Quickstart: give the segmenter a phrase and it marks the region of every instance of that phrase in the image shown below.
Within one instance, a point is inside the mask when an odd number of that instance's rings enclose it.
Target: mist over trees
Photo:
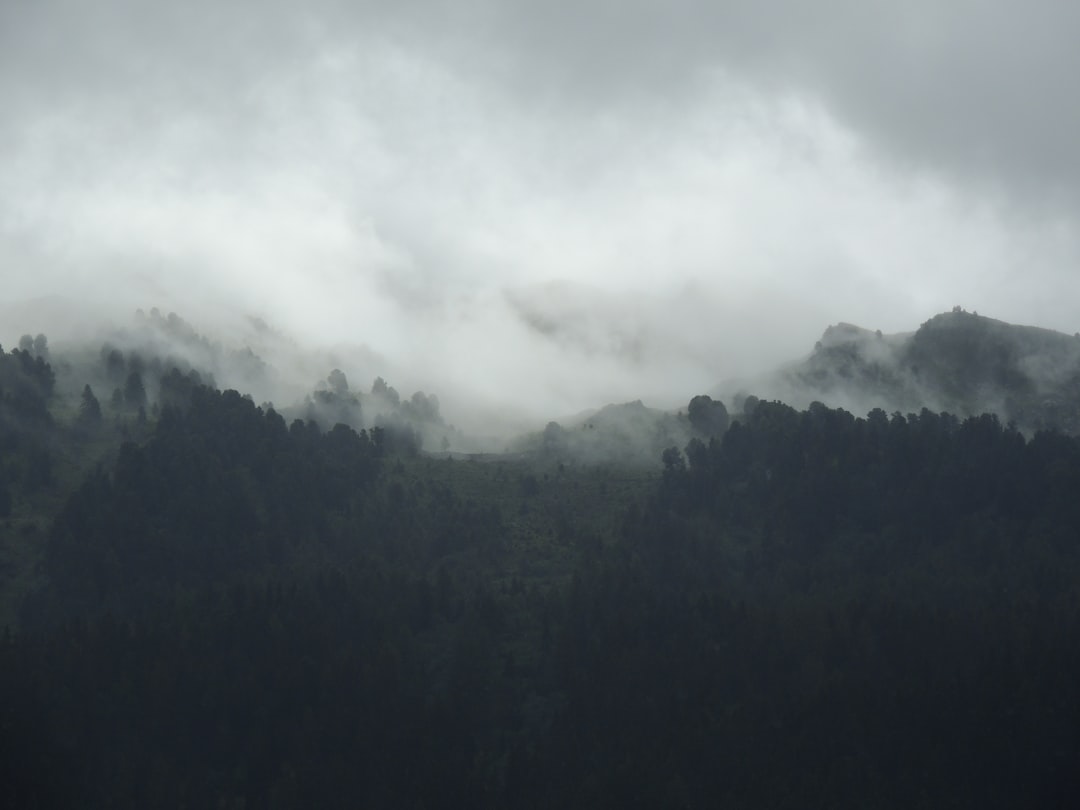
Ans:
[[[690,400],[687,410],[687,416],[693,429],[707,438],[716,438],[722,436],[730,424],[730,418],[726,407],[723,402],[714,400],[706,395],[697,395]]]
[[[803,409],[748,393],[727,402],[698,393],[673,413],[632,402],[553,422],[511,444],[510,453],[456,454],[429,442],[459,436],[443,419],[439,397],[421,391],[403,398],[382,376],[362,385],[336,365],[295,405],[273,406],[142,345],[104,344],[89,350],[0,350],[0,663],[0,773],[13,806],[364,806],[493,807],[770,806],[774,807],[1063,806],[1079,787],[1080,612],[1074,592],[1080,573],[1080,439],[1057,430],[1024,431],[992,412],[966,416],[931,409],[854,412],[813,401]],[[985,355],[980,373],[1014,391],[1028,390],[1011,372],[1023,357],[962,343],[955,353]],[[863,369],[867,353],[846,336],[816,351],[828,368]],[[973,375],[955,381],[954,398],[980,386]],[[1011,345],[1014,333],[991,324],[986,329]]]
[[[868,810],[1075,808],[1080,789],[1080,110],[1075,104],[1080,8],[1071,3],[641,2],[173,2],[9,0],[0,11],[0,809],[313,808]]]
[[[965,417],[991,411],[1031,435],[1038,430],[1056,428],[1072,433],[1080,432],[1080,338],[1046,329],[1014,325],[956,307],[925,322],[915,332],[887,335],[844,323],[828,328],[807,359],[751,381],[733,381],[719,386],[724,396],[733,397],[750,385],[757,394],[805,407],[815,399],[862,414],[876,407],[889,413],[917,411],[924,407]]]
[[[86,384],[81,395],[77,423],[84,431],[91,432],[100,428],[103,421],[103,414],[100,403],[89,384]]]

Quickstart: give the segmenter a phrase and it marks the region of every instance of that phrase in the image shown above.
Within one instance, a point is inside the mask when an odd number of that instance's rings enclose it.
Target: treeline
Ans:
[[[808,360],[781,373],[781,391],[816,392],[823,399],[884,404],[889,408],[912,409],[926,403],[967,417],[993,409],[1003,420],[1014,422],[1027,432],[1054,428],[1073,434],[1080,433],[1080,334],[1068,335],[1046,329],[1011,324],[954,307],[952,312],[935,315],[910,334],[886,336],[846,324],[828,327]]]
[[[1028,440],[989,414],[961,421],[947,414],[871,414],[865,419],[817,405],[802,413],[779,403],[756,403],[720,437],[665,453],[665,473],[650,504],[629,514],[613,553],[573,590],[568,638],[576,640],[566,694],[584,765],[579,778],[598,782],[596,794],[661,805],[912,807],[917,806],[1068,806],[1080,783],[1080,602],[1080,510],[1077,505],[1080,447],[1073,437],[1043,432]]]
[[[864,419],[816,403],[803,413],[780,403],[759,403],[720,438],[690,441],[683,455],[670,450],[655,508],[636,533],[637,542],[663,555],[679,554],[680,542],[697,545],[693,552],[724,555],[726,578],[733,588],[745,582],[750,591],[760,591],[768,579],[786,589],[811,587],[821,579],[825,587],[889,591],[893,596],[926,597],[1045,598],[1070,594],[1080,570],[1077,539],[1080,533],[1080,445],[1075,438],[1045,431],[1028,440],[990,414],[960,420],[948,414],[887,414],[875,409]],[[949,578],[932,576],[935,565],[949,571]]]
[[[603,502],[608,483],[558,518],[572,571],[543,580],[515,569],[510,528],[543,501],[527,461],[489,477],[490,499],[461,491],[453,462],[398,455],[380,432],[293,422],[238,395],[191,384],[161,413],[150,436],[92,474],[54,519],[42,572],[47,584],[27,605],[25,626],[0,642],[0,768],[15,806],[223,807],[938,807],[1070,806],[1080,786],[1080,568],[1080,447],[1075,439],[1047,432],[1028,439],[994,418],[873,412],[864,418],[816,405],[804,412],[753,400],[735,416],[705,398],[697,400],[690,418],[699,438],[663,454],[664,467],[643,501]],[[614,516],[604,529],[576,532],[599,512]]]
[[[290,427],[273,409],[264,411],[234,391],[220,392],[200,385],[182,385],[183,376],[173,374],[162,382],[173,403],[186,395],[186,405],[167,404],[146,444],[124,443],[111,470],[97,469],[69,499],[53,522],[44,561],[51,589],[39,600],[48,611],[70,614],[113,610],[127,613],[182,587],[196,587],[260,573],[349,544],[363,546],[364,534],[339,525],[359,511],[377,476],[383,455],[381,431],[357,433],[343,424],[323,433],[315,423],[294,421]]]
[[[47,359],[47,341],[41,335],[36,343],[28,336],[22,342],[23,346],[6,353],[0,346],[0,519],[10,516],[16,498],[32,495],[48,485],[53,477],[52,460],[49,445],[53,419],[48,407],[55,388],[55,374]]]

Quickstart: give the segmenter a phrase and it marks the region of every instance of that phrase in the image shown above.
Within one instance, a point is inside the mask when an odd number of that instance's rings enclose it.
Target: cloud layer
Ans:
[[[480,407],[556,414],[623,398],[680,403],[727,375],[744,374],[806,351],[827,324],[845,320],[893,332],[957,304],[1005,319],[1075,331],[1080,120],[1068,92],[1080,59],[1072,45],[1079,15],[1061,3],[853,3],[581,3],[461,2],[260,4],[13,1],[0,5],[0,296],[11,312],[28,299],[61,295],[106,318],[136,306],[172,308],[209,330],[255,314],[312,346],[361,347],[350,380],[379,374],[439,393],[449,413]]]

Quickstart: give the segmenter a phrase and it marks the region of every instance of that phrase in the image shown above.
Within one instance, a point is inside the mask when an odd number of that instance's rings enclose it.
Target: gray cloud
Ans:
[[[917,166],[927,164],[947,172],[963,169],[1009,184],[1075,194],[1080,166],[1073,147],[1080,132],[1080,115],[1070,101],[1080,58],[1073,44],[1080,29],[1080,11],[1069,4],[1045,0],[1019,5],[1001,0],[891,3],[832,0],[811,5],[794,0],[758,3],[689,1],[560,3],[409,1],[391,4],[372,2],[254,3],[18,2],[7,2],[1,12],[5,101],[39,109],[43,99],[75,106],[93,101],[131,114],[134,100],[142,107],[130,125],[153,127],[155,115],[202,114],[260,121],[258,90],[335,51],[389,46],[418,53],[511,94],[515,103],[550,109],[578,104],[600,112],[611,104],[691,98],[712,71],[735,73],[765,92],[808,93],[823,102],[842,122]]]
[[[714,69],[740,75],[766,93],[809,94],[884,153],[916,169],[927,168],[966,180],[977,179],[1010,193],[1063,196],[1075,204],[1080,182],[1080,162],[1074,146],[1080,135],[1080,113],[1072,102],[1074,78],[1080,71],[1080,54],[1073,45],[1080,30],[1080,8],[1048,0],[1019,5],[1005,0],[965,0],[946,4],[924,0],[904,3],[833,0],[812,4],[791,0],[757,3],[684,0],[668,3],[543,4],[531,15],[518,4],[500,4],[511,43],[507,48],[522,74],[556,81],[563,94],[582,94],[590,104],[629,93],[682,95]]]
[[[957,303],[1000,317],[1075,331],[1076,237],[1079,123],[1068,93],[1080,59],[1072,45],[1078,13],[1061,4],[795,2],[544,3],[468,2],[159,3],[10,0],[0,6],[0,296],[11,313],[26,299],[65,296],[109,317],[134,306],[174,308],[195,323],[223,324],[259,314],[303,343],[357,350],[350,380],[383,374],[400,386],[439,391],[446,413],[478,406],[560,413],[615,399],[678,400],[731,376],[807,351],[826,324],[844,320],[897,332]]]

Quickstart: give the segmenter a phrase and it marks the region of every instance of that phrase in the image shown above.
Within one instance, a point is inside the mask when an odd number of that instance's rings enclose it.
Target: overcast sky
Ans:
[[[363,347],[350,378],[383,374],[401,387],[438,391],[446,404],[534,405],[553,414],[638,397],[659,405],[806,352],[828,324],[846,321],[889,332],[907,330],[955,304],[1010,321],[1080,331],[1080,103],[1080,6],[1053,0],[1019,2],[822,0],[818,2],[425,0],[284,2],[0,0],[0,299],[7,317],[0,338],[9,346],[17,330],[60,332],[72,321],[24,326],[19,312],[79,310],[95,317],[158,305],[208,331],[255,314],[307,344]]]

